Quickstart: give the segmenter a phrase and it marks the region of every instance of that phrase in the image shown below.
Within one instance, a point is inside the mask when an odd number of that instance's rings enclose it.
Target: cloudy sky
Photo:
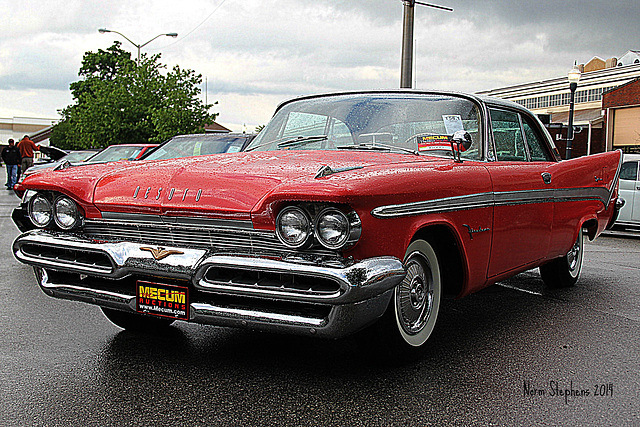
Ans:
[[[268,121],[278,103],[294,96],[352,89],[386,89],[399,87],[403,6],[400,0],[49,0],[0,0],[0,117],[28,117],[59,118],[57,111],[72,102],[68,85],[76,79],[84,52],[105,49],[117,40],[136,57],[136,48],[115,34],[98,34],[98,28],[116,29],[140,45],[160,33],[178,32],[178,38],[161,37],[143,48],[143,53],[162,53],[161,62],[192,69],[207,78],[207,101],[219,101],[213,111],[220,113],[218,122],[238,132],[245,123],[249,130]],[[435,3],[455,8],[453,13],[417,6],[415,26],[416,54],[415,88],[420,89],[447,89],[472,92],[565,75],[575,60],[582,64],[597,55],[602,58],[621,57],[628,49],[640,50],[640,4],[635,0],[566,0],[561,2],[548,0],[439,0]]]

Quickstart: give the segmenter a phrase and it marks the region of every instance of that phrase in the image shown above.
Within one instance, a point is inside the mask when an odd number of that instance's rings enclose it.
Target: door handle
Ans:
[[[543,172],[541,175],[542,179],[545,184],[550,184],[552,180],[552,175],[548,172]]]

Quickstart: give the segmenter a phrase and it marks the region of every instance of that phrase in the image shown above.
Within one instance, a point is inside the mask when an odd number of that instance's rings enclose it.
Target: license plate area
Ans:
[[[182,320],[189,320],[189,288],[153,282],[137,280],[136,285],[136,308],[137,312],[167,318]]]

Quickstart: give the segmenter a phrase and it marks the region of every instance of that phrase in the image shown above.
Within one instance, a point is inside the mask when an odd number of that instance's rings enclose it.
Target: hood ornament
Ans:
[[[314,177],[316,179],[322,178],[336,173],[348,171],[353,170],[361,169],[365,166],[353,166],[338,168],[332,168],[328,165],[324,165],[319,169]]]
[[[149,251],[156,260],[161,260],[171,255],[176,254],[184,254],[184,252],[176,250],[166,250],[160,247],[156,248],[146,247],[141,247],[138,249],[145,251]]]

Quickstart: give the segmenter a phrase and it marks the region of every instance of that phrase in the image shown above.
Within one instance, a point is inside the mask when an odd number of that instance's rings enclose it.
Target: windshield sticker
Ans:
[[[451,148],[449,136],[445,135],[427,135],[425,136],[421,136],[417,138],[418,150],[420,152],[424,151],[439,150],[451,150]]]
[[[446,131],[448,134],[453,135],[457,131],[464,130],[462,119],[460,115],[444,115],[442,116]]]

